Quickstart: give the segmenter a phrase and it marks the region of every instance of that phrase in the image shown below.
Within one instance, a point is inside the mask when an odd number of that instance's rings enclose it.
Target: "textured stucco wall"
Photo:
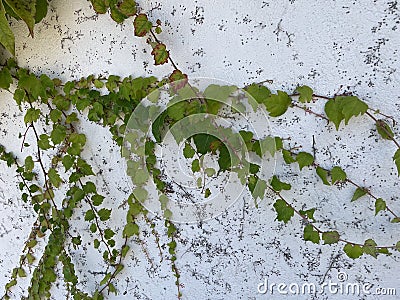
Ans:
[[[324,1],[287,0],[281,1],[166,1],[138,1],[145,11],[151,10],[152,19],[162,19],[164,30],[160,37],[167,45],[179,67],[191,77],[212,77],[242,86],[247,83],[271,80],[270,88],[291,91],[298,84],[308,84],[319,94],[332,95],[340,90],[354,92],[372,107],[376,107],[400,120],[400,5],[395,1],[384,0]],[[374,287],[397,288],[397,296],[348,296],[328,294],[286,297],[293,299],[400,299],[399,253],[375,259],[367,255],[354,261],[346,257],[341,250],[343,244],[324,246],[303,242],[301,221],[295,216],[286,226],[274,220],[273,199],[266,198],[258,209],[248,208],[245,199],[236,202],[230,210],[218,217],[202,224],[180,225],[177,264],[180,270],[184,299],[282,299],[282,295],[259,294],[256,286],[266,278],[275,283],[302,283],[338,282],[337,274],[344,271],[348,277],[346,282],[371,283]],[[63,1],[56,0],[51,3],[51,10],[43,23],[36,27],[35,39],[30,39],[23,25],[17,24],[13,27],[17,32],[17,56],[19,63],[36,71],[58,76],[65,80],[93,74],[148,75],[163,76],[172,70],[169,66],[153,67],[149,48],[142,39],[133,37],[131,21],[118,26],[107,16],[96,16],[89,6],[89,2],[81,0]],[[291,144],[300,143],[307,152],[312,150],[312,135],[316,140],[317,158],[323,166],[341,165],[354,181],[369,187],[396,211],[400,211],[399,181],[391,159],[396,147],[391,143],[379,140],[371,122],[365,117],[350,121],[352,126],[336,132],[333,127],[299,110],[292,109],[285,117],[270,121],[275,134],[285,137],[292,136]],[[398,225],[389,223],[389,216],[384,214],[374,217],[373,200],[368,198],[350,204],[353,187],[325,187],[312,170],[298,171],[298,166],[284,167],[279,160],[276,173],[292,183],[293,190],[284,194],[299,208],[317,206],[317,216],[323,229],[336,229],[350,240],[361,242],[372,237],[380,244],[391,244],[399,239]],[[120,294],[109,299],[175,299],[176,289],[168,260],[161,261],[151,232],[144,232],[141,237],[145,242],[131,244],[132,249],[126,260],[127,268],[119,277],[117,284]],[[13,172],[0,163],[0,292],[18,258],[33,218],[20,199]],[[123,210],[117,208],[126,196],[130,184],[124,181],[117,148],[111,144],[108,131],[87,122],[80,128],[98,140],[89,139],[86,155],[91,158],[96,170],[103,170],[98,182],[108,196],[108,205],[115,207],[112,226],[117,230],[122,231]],[[16,109],[10,94],[1,91],[0,141],[19,154],[18,132],[24,130],[22,114]],[[85,289],[91,291],[102,277],[99,254],[88,244],[83,249],[73,250],[75,262],[84,275]],[[64,288],[61,281],[54,289],[54,299],[63,299]],[[84,237],[89,235],[87,225],[77,221],[76,228]],[[15,289],[15,300],[19,298],[28,281]],[[316,111],[323,111],[321,101],[311,105]],[[157,229],[162,234],[163,228],[161,220]],[[400,130],[396,126],[395,133],[400,137]],[[161,244],[168,241],[161,235]]]

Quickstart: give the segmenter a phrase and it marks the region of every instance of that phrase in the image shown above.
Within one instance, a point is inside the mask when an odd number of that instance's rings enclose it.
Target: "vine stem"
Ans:
[[[94,213],[95,221],[97,228],[98,228],[101,240],[106,247],[107,250],[110,255],[112,254],[111,250],[110,250],[109,246],[104,237],[104,235],[103,231],[100,226],[99,221],[98,212],[96,208],[95,208],[86,194],[85,195],[85,201],[89,206]],[[78,181],[81,187],[82,189],[84,185],[80,178]]]
[[[297,215],[301,217],[301,219],[311,226],[320,234],[324,233],[325,232],[318,227],[306,216],[302,214],[289,202],[282,196],[280,192],[276,191],[270,186],[267,185],[268,190],[269,189],[276,194],[279,198],[285,202],[287,206],[291,208]],[[339,238],[339,240],[337,240],[347,244],[356,245],[362,247],[365,245],[360,243],[350,241],[342,238]],[[396,245],[392,245],[388,246],[376,246],[373,248],[378,249],[396,249]]]
[[[315,112],[308,108],[304,107],[292,102],[292,106],[297,107],[307,112],[315,115],[318,117],[328,121],[329,123],[329,119],[325,116],[321,114]],[[391,141],[395,144],[398,149],[400,149],[400,144],[394,137],[394,136],[383,127],[382,126],[382,131],[383,129]],[[326,96],[316,94],[312,94],[313,99],[318,98],[328,100],[328,101],[334,99],[334,98]],[[365,114],[375,122],[379,121],[378,120],[378,119],[374,117],[371,113],[367,111]],[[393,117],[387,115],[382,113],[378,112],[381,115],[394,121]],[[290,97],[299,96],[298,92],[293,94],[289,95]],[[373,109],[367,108],[373,111],[377,112],[377,109]],[[344,94],[342,95],[335,95],[335,97],[338,96],[345,96]]]
[[[150,224],[150,226],[152,233],[154,236],[156,240],[157,247],[159,251],[160,258],[160,262],[164,261],[163,260],[163,256],[162,251],[160,244],[160,239],[158,234],[152,226],[154,224],[148,217],[146,213],[147,212],[143,213],[144,218],[146,222],[146,223]]]
[[[349,183],[358,188],[362,189],[371,197],[375,200],[379,199],[378,197],[373,194],[372,193],[369,189],[363,187],[356,183],[352,180],[346,177],[346,178],[344,181]],[[320,168],[324,170],[325,171],[329,172],[330,170],[327,169],[322,167],[317,163],[314,161],[312,164],[312,165],[316,170],[316,168]],[[390,207],[386,206],[386,210],[390,212],[395,218],[398,218],[398,216]],[[294,149],[288,149],[289,153],[293,155],[297,155],[298,154],[292,151]],[[315,157],[314,158],[315,160]]]
[[[313,114],[314,115],[329,122],[329,119],[325,116],[321,114],[317,113],[306,107],[298,105],[297,103],[292,103],[292,106],[303,110],[307,113]]]
[[[128,237],[125,237],[124,240],[124,242],[121,248],[120,254],[119,255],[118,262],[115,266],[115,268],[109,279],[108,279],[106,284],[101,288],[99,292],[100,294],[110,285],[112,280],[114,280],[116,276],[119,272],[118,266],[121,266],[122,264],[122,258],[123,260],[122,253],[122,249],[127,246]]]

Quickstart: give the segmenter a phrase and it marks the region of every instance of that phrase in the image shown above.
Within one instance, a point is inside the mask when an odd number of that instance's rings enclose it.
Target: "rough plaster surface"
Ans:
[[[273,80],[268,86],[274,90],[292,91],[297,84],[310,84],[318,94],[332,95],[336,92],[352,91],[372,106],[400,120],[400,62],[399,57],[400,35],[400,8],[398,2],[385,0],[323,1],[286,0],[282,1],[190,1],[138,1],[145,11],[151,10],[152,20],[161,19],[165,28],[161,38],[167,45],[179,67],[191,77],[212,77],[242,86],[248,83]],[[399,253],[374,259],[369,256],[353,261],[342,253],[343,244],[331,246],[315,245],[302,241],[302,222],[295,216],[286,226],[276,222],[272,204],[274,199],[266,198],[258,209],[248,208],[243,198],[221,216],[201,224],[179,225],[177,265],[181,273],[183,299],[400,299]],[[56,1],[51,2],[51,11],[41,25],[37,26],[34,40],[27,38],[27,31],[21,23],[13,26],[17,33],[17,57],[20,64],[41,72],[67,80],[91,74],[148,75],[163,76],[172,70],[169,66],[153,67],[149,48],[143,40],[133,37],[131,21],[118,26],[107,16],[96,16],[86,1]],[[395,211],[399,212],[399,182],[391,158],[395,150],[394,144],[378,139],[372,123],[365,117],[350,121],[351,126],[336,132],[333,127],[301,111],[293,109],[283,117],[271,122],[275,134],[291,138],[291,145],[301,144],[306,151],[311,151],[313,135],[316,143],[318,161],[324,166],[341,165],[355,182],[371,187],[373,193],[384,198]],[[391,244],[399,240],[398,225],[390,224],[388,215],[382,213],[374,218],[373,201],[366,197],[356,203],[350,203],[353,187],[327,187],[321,184],[312,170],[299,171],[297,166],[283,167],[279,160],[276,173],[292,183],[293,190],[284,194],[298,208],[317,206],[316,216],[322,228],[337,230],[350,240],[361,242],[372,237],[380,244]],[[142,242],[130,242],[132,249],[126,260],[126,270],[118,277],[117,286],[121,294],[108,299],[174,299],[177,292],[167,259],[161,262],[153,235],[148,228],[141,235]],[[29,209],[20,200],[14,172],[1,163],[0,176],[0,292],[16,263],[33,219]],[[89,139],[86,155],[101,174],[98,179],[110,207],[115,207],[111,228],[122,231],[123,209],[118,209],[130,187],[123,176],[117,149],[111,142],[108,131],[88,122],[79,128],[97,140]],[[300,295],[258,294],[257,285],[268,277],[269,282],[292,284],[338,282],[337,275],[345,271],[348,283],[370,283],[374,287],[397,288],[397,296],[323,294],[319,295]],[[27,153],[19,154],[18,132],[24,131],[23,116],[15,107],[10,94],[1,92],[0,141],[23,158]],[[85,290],[92,291],[102,276],[101,257],[87,242],[80,250],[71,249]],[[75,229],[88,241],[89,230],[81,215],[76,216]],[[53,299],[65,299],[63,283],[59,282],[53,289]],[[15,299],[19,299],[28,283],[26,279],[14,290]],[[163,222],[159,220],[157,228],[163,246],[167,241],[163,233]],[[312,104],[314,110],[322,111],[324,105],[322,101]],[[394,132],[400,137],[398,125]]]

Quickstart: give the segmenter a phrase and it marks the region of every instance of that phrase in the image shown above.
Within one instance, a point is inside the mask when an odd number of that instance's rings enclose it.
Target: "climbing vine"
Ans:
[[[298,207],[284,193],[291,189],[291,183],[283,181],[277,174],[268,173],[262,163],[281,156],[286,164],[298,164],[300,175],[304,169],[313,169],[322,183],[334,189],[341,185],[350,185],[354,191],[350,202],[369,196],[375,203],[375,215],[385,210],[391,217],[390,222],[399,223],[400,219],[396,209],[388,205],[384,198],[364,183],[358,183],[347,175],[344,167],[339,164],[324,168],[313,152],[299,151],[302,145],[291,146],[287,137],[259,134],[249,129],[238,130],[220,123],[220,118],[228,114],[235,120],[246,114],[263,111],[271,118],[278,118],[291,109],[299,109],[327,122],[337,130],[352,125],[351,120],[363,116],[375,127],[377,136],[383,141],[392,142],[396,148],[391,159],[400,175],[400,145],[392,129],[396,121],[351,93],[331,96],[318,95],[309,86],[299,86],[291,93],[280,91],[274,93],[262,83],[254,83],[241,88],[235,86],[212,83],[200,89],[177,67],[167,47],[157,36],[162,32],[161,21],[157,19],[154,24],[133,0],[91,0],[92,7],[99,14],[109,13],[114,22],[121,23],[129,19],[135,36],[145,38],[156,66],[170,63],[174,71],[160,79],[153,77],[90,76],[66,82],[43,74],[39,75],[19,66],[14,58],[8,59],[0,68],[0,88],[12,94],[16,104],[24,114],[25,131],[20,134],[22,153],[30,147],[32,154],[23,159],[8,151],[6,145],[0,145],[0,158],[16,172],[22,200],[32,206],[36,217],[17,264],[5,288],[3,299],[11,299],[19,278],[31,276],[26,299],[49,298],[52,285],[59,279],[57,264],[62,266],[62,278],[70,295],[75,299],[104,299],[108,293],[116,293],[115,280],[124,267],[124,261],[130,249],[130,241],[140,239],[140,220],[144,220],[154,234],[161,257],[163,251],[153,222],[154,214],[165,219],[168,255],[175,281],[178,299],[182,297],[182,286],[176,252],[179,229],[178,222],[199,221],[215,216],[220,208],[198,215],[201,205],[174,205],[174,196],[181,187],[164,174],[157,151],[169,132],[181,147],[182,155],[187,160],[200,196],[221,205],[221,199],[214,195],[219,193],[208,183],[217,181],[221,177],[234,174],[238,182],[252,194],[256,206],[264,205],[268,195],[273,195],[277,221],[288,223],[296,214],[304,225],[303,240],[318,244],[332,244],[341,243],[347,256],[354,259],[366,254],[374,257],[400,250],[400,241],[395,241],[390,245],[378,245],[372,237],[364,241],[347,240],[344,234],[333,229],[327,230],[321,228],[315,216],[316,207]],[[121,156],[126,159],[127,173],[133,183],[132,191],[123,203],[126,211],[126,220],[122,232],[117,232],[111,228],[112,209],[96,185],[97,173],[84,155],[88,137],[79,130],[79,121],[85,118],[110,130],[114,143],[121,148]],[[99,282],[95,291],[81,290],[69,246],[81,247],[82,237],[69,229],[78,211],[82,211],[92,238],[93,247],[101,254],[106,266],[103,279]],[[8,18],[22,19],[27,25],[33,38],[34,26],[46,16],[48,1],[21,1],[2,0],[0,4],[0,43],[14,56],[14,38]],[[309,102],[325,101],[323,112],[312,111]],[[43,251],[37,251],[37,245],[45,243]],[[229,199],[224,210],[236,199]],[[117,242],[118,235],[122,235],[122,242]]]

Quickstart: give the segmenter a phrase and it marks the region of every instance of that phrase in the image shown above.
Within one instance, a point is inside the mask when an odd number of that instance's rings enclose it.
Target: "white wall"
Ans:
[[[271,90],[281,89],[290,92],[299,84],[308,84],[319,94],[332,95],[338,91],[352,91],[370,105],[400,120],[400,62],[399,57],[400,35],[400,8],[396,1],[382,0],[356,1],[306,1],[302,0],[262,1],[168,1],[138,1],[145,11],[153,7],[151,18],[162,20],[164,31],[161,36],[179,67],[191,77],[212,77],[240,85],[272,79]],[[267,198],[258,209],[245,207],[243,200],[237,202],[230,210],[219,217],[199,225],[180,225],[177,266],[181,271],[183,299],[281,299],[281,295],[262,295],[257,293],[257,285],[266,278],[271,282],[298,283],[320,283],[323,279],[338,282],[337,273],[346,272],[350,283],[371,283],[374,287],[397,288],[397,296],[380,297],[375,295],[349,296],[328,294],[312,296],[287,296],[293,299],[396,299],[400,298],[399,253],[375,259],[367,255],[355,261],[346,257],[341,250],[343,243],[332,246],[315,245],[303,242],[301,221],[295,217],[286,225],[274,221],[273,199]],[[148,75],[163,76],[172,71],[169,66],[153,67],[149,48],[142,39],[134,38],[131,20],[117,26],[108,16],[95,16],[86,0],[62,1],[51,2],[51,11],[43,23],[37,26],[34,39],[30,39],[22,23],[12,27],[17,33],[17,57],[20,65],[66,80],[91,74]],[[291,110],[288,114],[272,123],[276,135],[292,137],[291,144],[300,143],[306,151],[311,151],[313,134],[318,148],[317,157],[322,166],[341,165],[353,181],[371,188],[374,194],[384,198],[395,211],[400,212],[399,182],[391,157],[396,149],[394,145],[377,137],[373,124],[365,117],[352,120],[350,126],[337,132],[323,122],[298,110]],[[372,237],[379,244],[392,244],[399,240],[398,225],[389,223],[389,216],[382,213],[374,217],[373,200],[366,197],[354,203],[349,203],[354,188],[347,186],[338,188],[323,186],[313,170],[298,171],[297,166],[286,168],[278,161],[277,173],[293,184],[293,190],[284,194],[299,208],[316,206],[322,229],[336,229],[348,239],[359,242]],[[131,243],[132,249],[126,261],[127,268],[118,278],[119,295],[108,299],[174,299],[176,292],[173,276],[167,261],[160,262],[154,238],[148,231],[142,235],[145,244]],[[33,220],[32,216],[20,200],[14,173],[1,162],[0,177],[0,292],[18,259]],[[110,144],[108,131],[88,123],[80,128],[88,134],[102,139],[90,139],[87,156],[92,157],[96,170],[103,169],[106,186],[100,177],[98,183],[105,186],[103,192],[109,196],[109,205],[116,207],[122,202],[129,184],[122,179],[117,147]],[[24,130],[22,114],[16,109],[10,94],[1,91],[0,141],[22,157],[17,133]],[[89,272],[103,271],[98,254],[89,245],[78,251],[71,250],[85,284],[84,289],[91,291],[102,277]],[[112,227],[122,231],[123,212],[115,211]],[[54,299],[64,299],[62,282],[54,290]],[[88,226],[77,221],[76,227],[84,237],[88,235]],[[19,299],[27,281],[15,289],[15,299]],[[312,104],[314,110],[323,111],[323,102]],[[152,265],[143,253],[142,248],[147,249]],[[162,221],[157,231],[163,233]],[[400,136],[397,126],[394,133]]]

